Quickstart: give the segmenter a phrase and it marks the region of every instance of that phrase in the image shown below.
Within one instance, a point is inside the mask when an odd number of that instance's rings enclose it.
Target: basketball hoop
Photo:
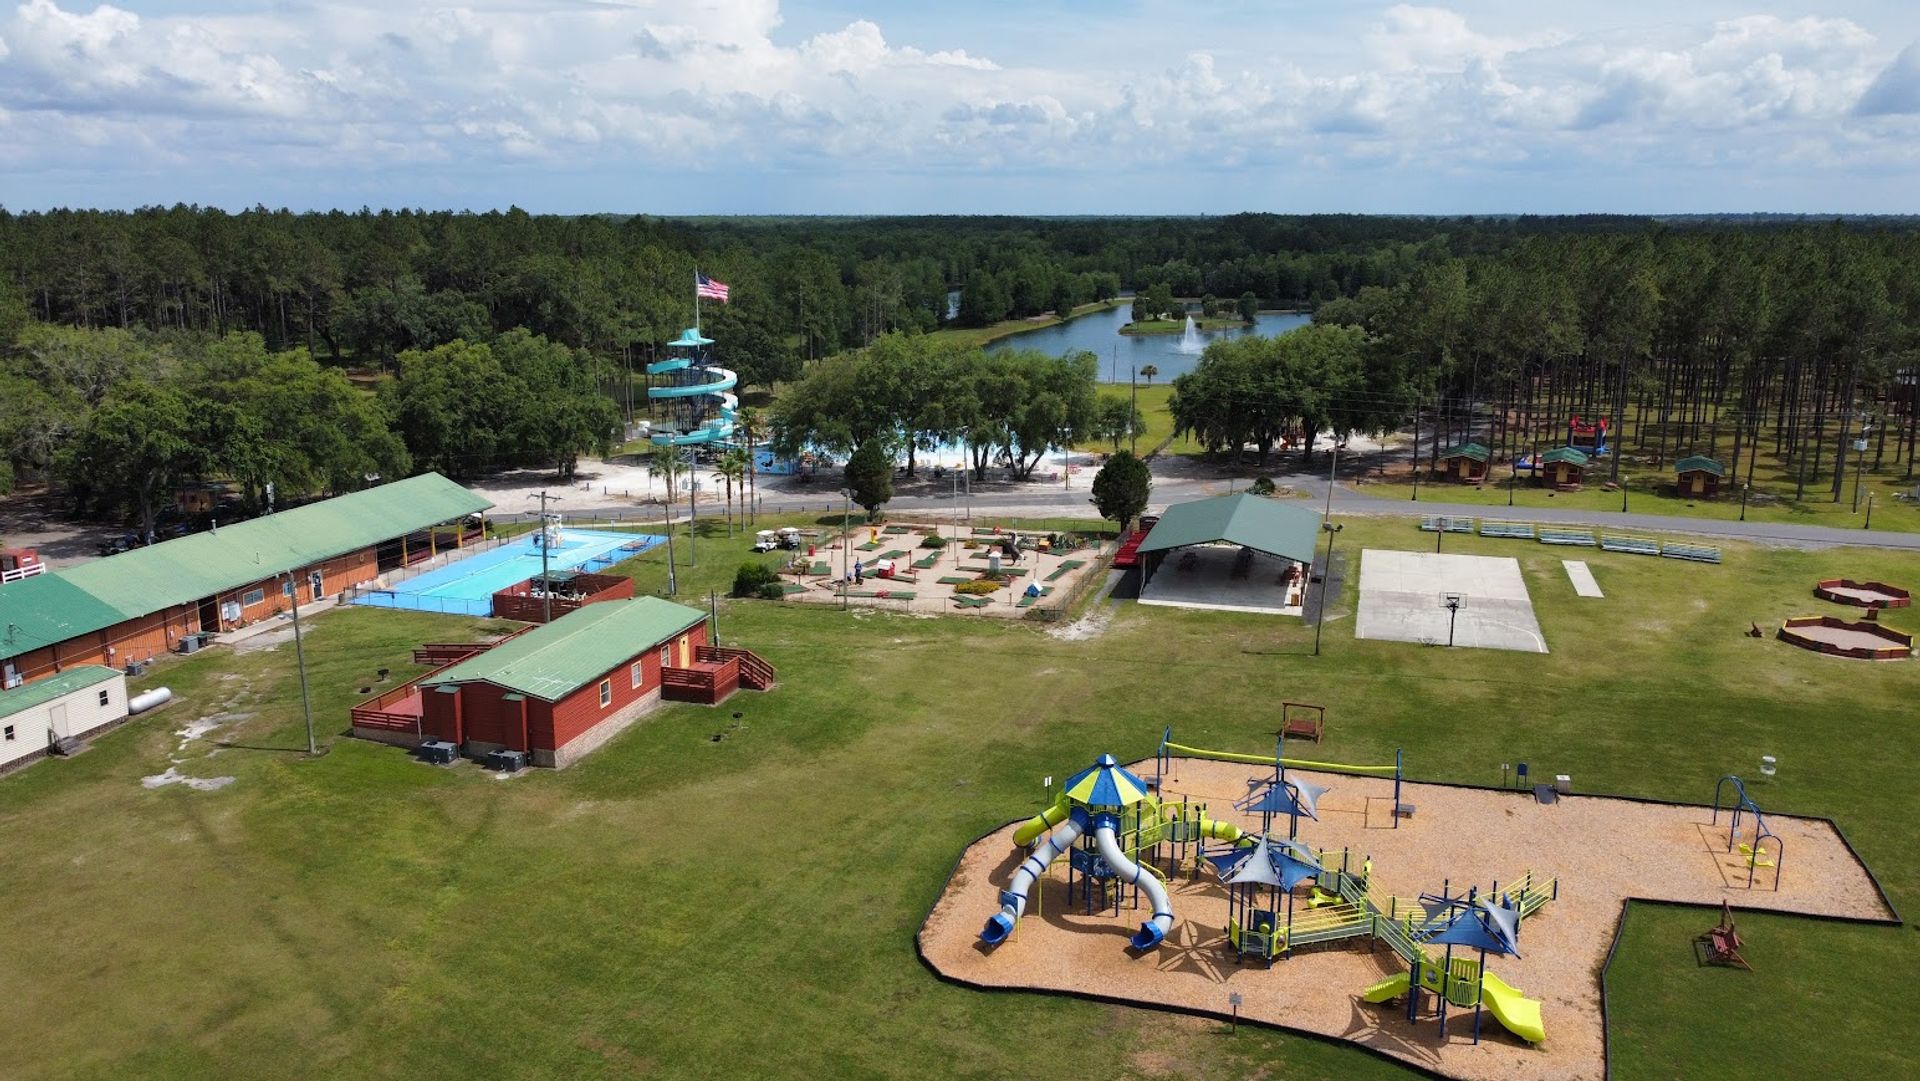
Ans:
[[[1440,600],[1440,606],[1449,611],[1449,632],[1447,644],[1450,649],[1454,644],[1454,634],[1458,611],[1467,606],[1468,594],[1460,592],[1443,592],[1439,594]]]

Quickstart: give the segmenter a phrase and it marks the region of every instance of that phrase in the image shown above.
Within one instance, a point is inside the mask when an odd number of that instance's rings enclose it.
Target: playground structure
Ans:
[[[1377,895],[1371,887],[1372,859],[1361,860],[1356,874],[1351,851],[1315,850],[1297,840],[1302,818],[1315,822],[1326,787],[1286,773],[1306,763],[1285,759],[1282,735],[1272,756],[1215,751],[1172,743],[1170,728],[1162,737],[1151,782],[1119,766],[1110,754],[1069,778],[1055,802],[1014,830],[1013,843],[1027,849],[978,938],[992,948],[1011,939],[1048,867],[1066,854],[1068,902],[1081,897],[1085,914],[1120,908],[1130,887],[1150,904],[1151,916],[1128,941],[1135,953],[1154,950],[1166,940],[1175,920],[1168,888],[1185,866],[1191,844],[1195,877],[1210,869],[1212,882],[1225,890],[1227,915],[1223,945],[1238,963],[1251,956],[1269,965],[1307,946],[1350,940],[1385,943],[1409,968],[1358,993],[1368,1003],[1406,997],[1409,1022],[1421,1016],[1423,993],[1432,993],[1443,1040],[1448,1007],[1475,1010],[1474,1043],[1479,1043],[1482,1009],[1519,1038],[1535,1045],[1545,1039],[1539,1000],[1531,999],[1485,970],[1485,955],[1518,956],[1519,923],[1558,895],[1558,879],[1537,880],[1530,871],[1507,884],[1455,895],[1450,884],[1412,900]],[[1247,780],[1248,795],[1232,805],[1241,816],[1260,819],[1256,830],[1209,818],[1207,804],[1160,797],[1174,756],[1259,765],[1271,772]],[[1312,763],[1327,768],[1395,778],[1393,828],[1400,826],[1401,755],[1392,766]],[[1454,958],[1455,946],[1477,950],[1479,959]],[[1285,815],[1287,837],[1275,837],[1276,820]],[[1428,943],[1446,947],[1438,960],[1427,951]]]
[[[1391,755],[1371,766],[1334,771],[1287,758],[1287,779],[1327,787],[1298,837],[1324,872],[1296,886],[1289,946],[1263,963],[1256,939],[1243,961],[1229,937],[1229,887],[1193,846],[1164,880],[1176,917],[1163,942],[1147,953],[1124,948],[1149,912],[1143,892],[1137,909],[1109,904],[1091,914],[1066,898],[1064,857],[1029,888],[1029,907],[1008,943],[989,948],[980,939],[981,922],[1029,851],[1011,842],[1019,820],[989,831],[965,848],[915,940],[920,956],[942,980],[971,988],[1039,991],[1215,1018],[1225,1027],[1232,995],[1241,1021],[1345,1042],[1432,1075],[1476,1081],[1546,1078],[1605,1081],[1608,1054],[1600,977],[1630,899],[1715,908],[1731,897],[1745,910],[1892,924],[1899,919],[1857,855],[1831,821],[1768,812],[1764,824],[1793,850],[1797,870],[1771,889],[1740,889],[1739,858],[1726,855],[1727,823],[1714,824],[1710,803],[1675,804],[1584,794],[1541,805],[1530,791],[1401,781],[1397,795]],[[1171,762],[1148,757],[1124,767],[1150,783],[1159,776],[1167,803],[1205,804],[1208,819],[1225,820],[1254,839],[1243,843],[1205,840],[1206,855],[1253,847],[1261,821],[1229,806],[1247,797],[1250,776],[1267,787],[1274,773],[1272,753],[1198,758],[1168,740]],[[1516,954],[1489,956],[1474,988],[1475,950],[1456,945],[1450,962],[1436,933],[1449,919],[1429,922],[1421,891],[1457,902],[1447,916],[1457,920],[1466,896],[1526,912]],[[1528,1027],[1519,998],[1538,1002],[1552,1038],[1532,1044],[1483,1017],[1483,1040],[1475,1045],[1464,1013],[1478,997],[1481,1008]],[[1405,1020],[1415,954],[1421,957],[1419,1025]],[[1418,804],[1418,814],[1391,824],[1386,810],[1396,801]],[[1553,900],[1554,882],[1579,883],[1578,896]],[[1279,897],[1274,937],[1286,933],[1285,897]],[[1448,1034],[1435,1025],[1440,997],[1447,997]],[[1284,840],[1287,830],[1276,816],[1270,841]],[[1395,1008],[1365,1003],[1367,991]],[[1262,886],[1256,910],[1270,907]]]
[[[662,377],[660,382],[650,385],[646,394],[656,409],[664,411],[667,431],[654,430],[649,437],[654,444],[678,446],[705,445],[730,441],[735,429],[739,398],[732,392],[738,383],[737,374],[716,364],[712,349],[715,341],[702,335],[697,327],[684,329],[680,337],[666,344],[667,358],[645,366],[648,377]]]
[[[1912,635],[1871,620],[1851,622],[1834,617],[1821,615],[1790,617],[1783,621],[1777,636],[1782,640],[1808,650],[1846,658],[1872,660],[1903,660],[1912,654]]]
[[[1908,590],[1875,581],[1857,581],[1843,578],[1822,580],[1816,584],[1814,591],[1815,597],[1836,603],[1871,609],[1905,608],[1910,606],[1910,594]]]
[[[1731,813],[1726,851],[1730,853],[1737,848],[1743,858],[1748,874],[1746,888],[1753,889],[1757,868],[1770,868],[1773,873],[1772,891],[1779,892],[1781,867],[1784,861],[1784,841],[1769,828],[1759,806],[1750,798],[1740,777],[1726,774],[1716,783],[1713,807],[1713,823],[1717,826],[1725,787],[1731,782],[1734,795],[1728,804]],[[1751,838],[1743,840],[1743,818],[1751,828]]]

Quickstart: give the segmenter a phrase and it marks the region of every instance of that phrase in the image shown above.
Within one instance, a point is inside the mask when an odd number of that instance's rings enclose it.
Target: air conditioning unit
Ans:
[[[489,753],[483,761],[487,768],[508,773],[515,773],[526,767],[526,755],[523,751],[503,749]]]
[[[202,636],[195,634],[188,634],[181,637],[176,647],[177,651],[182,654],[193,654],[203,647],[204,643]]]

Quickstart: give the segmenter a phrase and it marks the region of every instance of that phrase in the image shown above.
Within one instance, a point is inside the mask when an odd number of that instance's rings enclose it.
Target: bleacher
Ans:
[[[1479,534],[1484,537],[1519,539],[1534,539],[1535,535],[1534,526],[1530,523],[1523,522],[1501,521],[1482,519],[1479,526]]]
[[[1545,526],[1541,526],[1538,531],[1537,538],[1543,544],[1569,546],[1595,547],[1597,543],[1594,533],[1590,530]]]
[[[1442,516],[1437,515],[1423,515],[1420,522],[1420,530],[1427,532],[1441,532],[1469,534],[1474,533],[1474,519],[1470,517]]]
[[[1663,546],[1659,553],[1661,556],[1698,562],[1717,564],[1721,562],[1720,548],[1695,544],[1669,542]]]
[[[1603,550],[1623,553],[1658,556],[1661,552],[1661,543],[1655,538],[1617,534],[1601,534],[1600,546]]]

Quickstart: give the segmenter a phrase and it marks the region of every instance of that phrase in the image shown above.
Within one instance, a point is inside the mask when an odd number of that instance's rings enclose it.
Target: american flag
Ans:
[[[712,279],[704,274],[696,271],[696,296],[702,299],[714,300],[723,303],[727,303],[729,299],[729,286],[722,282]]]

